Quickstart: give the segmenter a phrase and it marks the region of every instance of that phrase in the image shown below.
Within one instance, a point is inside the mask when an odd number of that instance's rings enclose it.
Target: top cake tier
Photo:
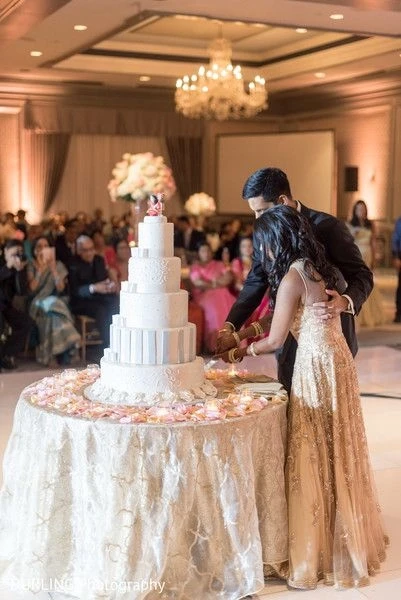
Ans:
[[[168,222],[166,217],[162,215],[159,216],[145,216],[144,221],[139,223],[138,232],[138,248],[148,251],[147,255],[151,258],[156,257],[174,257],[174,224]]]

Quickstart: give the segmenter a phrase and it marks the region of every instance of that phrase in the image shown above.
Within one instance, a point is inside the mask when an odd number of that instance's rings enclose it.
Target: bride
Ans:
[[[301,589],[314,589],[319,580],[343,588],[366,585],[385,557],[385,547],[388,541],[382,526],[370,464],[359,395],[357,375],[352,356],[341,329],[340,317],[333,315],[323,322],[314,315],[313,303],[327,300],[326,290],[335,288],[336,271],[326,260],[323,247],[316,240],[306,219],[292,208],[282,205],[268,210],[255,222],[255,241],[261,249],[263,268],[267,274],[275,306],[269,336],[245,347],[236,347],[243,339],[252,337],[267,324],[262,320],[225,338],[223,358],[232,362],[239,362],[245,354],[252,356],[274,351],[282,345],[290,330],[298,342],[289,406],[286,483],[289,518],[289,564],[288,585]]]

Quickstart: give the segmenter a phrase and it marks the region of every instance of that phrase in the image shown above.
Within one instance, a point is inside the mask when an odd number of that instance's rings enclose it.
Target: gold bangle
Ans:
[[[240,346],[241,341],[240,337],[238,333],[234,331],[231,335],[233,336],[236,342],[238,348],[239,344]]]
[[[219,330],[219,333],[226,332],[231,332],[229,333],[235,332],[235,327],[232,323],[228,322],[225,322],[223,328]]]
[[[259,322],[257,321],[255,321],[252,325],[253,328],[256,336],[262,335],[264,332],[263,328]]]
[[[253,357],[256,357],[260,355],[256,352],[255,345],[255,341],[248,346],[249,352]]]
[[[228,352],[228,358],[230,363],[237,363],[241,361],[241,357],[236,357],[235,354],[237,348],[233,348],[235,349],[230,349]]]

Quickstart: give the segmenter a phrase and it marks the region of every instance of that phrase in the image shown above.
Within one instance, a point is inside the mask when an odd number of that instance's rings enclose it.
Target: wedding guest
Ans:
[[[72,312],[77,315],[81,314],[94,318],[105,347],[109,346],[110,327],[112,315],[118,313],[119,303],[115,283],[110,280],[103,257],[96,255],[93,240],[87,236],[80,236],[77,240],[77,255],[69,267],[70,297],[70,304]]]
[[[347,224],[356,244],[360,251],[363,259],[370,269],[374,270],[375,262],[376,240],[376,226],[374,222],[368,218],[368,211],[366,203],[362,200],[358,200],[353,206],[351,219]],[[379,290],[374,286],[371,293],[363,305],[357,318],[357,324],[361,326],[372,327],[380,325],[385,323],[385,316],[382,297]]]
[[[94,216],[93,220],[89,223],[89,230],[92,235],[95,231],[99,231],[103,233],[104,228],[107,222],[106,221],[103,217],[104,213],[102,209],[97,207],[94,211]]]
[[[96,254],[104,258],[105,264],[108,269],[115,260],[115,248],[111,245],[106,245],[105,238],[103,234],[100,230],[95,230],[91,235],[94,245]]]
[[[124,238],[127,239],[128,235],[124,235],[122,231],[121,224],[121,218],[117,215],[111,215],[110,222],[105,224],[103,231],[107,245],[113,245],[116,240]]]
[[[394,320],[394,323],[401,323],[401,217],[399,217],[396,222],[395,225],[392,238],[392,251],[394,266],[398,273],[398,283],[396,291],[396,312]]]
[[[14,239],[20,239],[17,234],[18,232],[14,219],[14,214],[10,212],[5,212],[2,216],[0,220],[0,246],[6,243],[7,240]]]
[[[177,217],[176,222],[176,230],[174,234],[174,249],[184,249],[187,261],[190,264],[196,259],[199,246],[206,241],[205,233],[191,226],[189,218],[185,215]]]
[[[28,289],[26,267],[26,258],[23,252],[23,245],[21,240],[10,239],[6,243],[4,249],[4,263],[0,267],[0,332],[4,333],[5,325],[8,324],[11,329],[11,333],[6,338],[4,342],[0,344],[0,369],[14,369],[17,367],[15,357],[24,349],[27,338],[34,324],[30,317],[27,314],[13,306],[13,301],[16,296],[24,296],[28,294]]]
[[[231,264],[231,269],[234,279],[234,295],[237,297],[242,290],[245,282],[251,270],[252,266],[253,244],[252,237],[247,236],[240,239],[239,248],[239,257],[234,259]],[[251,322],[256,321],[270,313],[269,302],[269,298],[267,293],[265,293],[260,303],[244,323],[244,327],[247,327]]]
[[[214,351],[218,331],[224,320],[224,318],[234,302],[235,298],[230,292],[228,288],[232,282],[232,274],[221,261],[214,260],[210,246],[204,242],[198,249],[198,255],[199,261],[191,266],[190,273],[190,279],[193,287],[192,296],[195,302],[200,305],[204,312],[205,322],[205,329],[204,333],[206,350],[210,352]]]
[[[28,231],[27,238],[23,241],[24,253],[28,260],[32,260],[33,256],[32,251],[32,246],[35,240],[44,235],[43,228],[42,224],[35,224],[30,226]]]
[[[33,253],[33,260],[28,264],[27,271],[28,282],[31,295],[29,313],[36,324],[38,332],[39,344],[35,347],[36,359],[40,364],[49,365],[55,358],[60,365],[69,364],[80,342],[80,336],[75,327],[73,318],[67,304],[67,299],[63,295],[66,289],[66,281],[68,272],[64,264],[60,261],[56,261],[55,257],[54,248],[50,248],[48,241],[45,237],[40,237],[34,241],[32,249]]]
[[[29,228],[30,225],[26,219],[26,211],[22,209],[19,209],[16,214],[15,223],[17,229],[21,230],[24,234],[24,238],[26,239]]]
[[[119,292],[121,288],[121,281],[128,281],[128,265],[131,254],[130,247],[127,241],[123,239],[114,241],[113,247],[115,252],[114,260],[110,264],[109,272],[110,278],[116,285],[116,291]]]
[[[269,336],[244,348],[231,348],[224,358],[237,363],[244,355],[255,356],[274,351],[281,347],[290,330],[298,341],[289,403],[288,442],[285,473],[289,523],[289,563],[288,586],[301,589],[315,589],[320,579],[341,589],[366,585],[385,557],[385,550],[388,539],[383,530],[370,462],[360,400],[356,368],[342,331],[339,312],[324,322],[315,317],[313,304],[327,301],[327,290],[335,289],[338,273],[326,258],[323,246],[318,243],[306,218],[288,206],[275,206],[264,213],[255,223],[255,244],[260,250],[261,266],[268,280],[274,308]],[[242,339],[254,335],[254,326],[231,335],[234,346]]]
[[[65,224],[65,233],[57,238],[55,243],[56,253],[56,259],[60,261],[68,268],[73,261],[77,253],[76,242],[78,236],[79,226],[76,219],[70,219]]]
[[[351,351],[355,355],[358,347],[355,331],[354,315],[358,314],[363,303],[371,292],[373,285],[373,274],[364,262],[358,249],[354,242],[346,225],[331,215],[308,208],[292,197],[290,184],[285,173],[277,168],[263,168],[253,173],[245,183],[242,194],[257,219],[269,208],[278,204],[285,204],[304,215],[310,222],[317,238],[323,245],[330,260],[338,269],[340,275],[337,289],[328,291],[330,300],[316,304],[315,308],[316,318],[326,320],[340,314],[344,334]],[[252,268],[236,301],[226,318],[226,322],[218,337],[222,338],[232,329],[238,329],[246,320],[260,303],[269,286],[268,280],[261,264],[260,249],[254,243],[254,251]],[[291,386],[292,372],[297,344],[295,338],[290,333],[283,346],[276,354],[278,365],[278,378],[288,391]]]

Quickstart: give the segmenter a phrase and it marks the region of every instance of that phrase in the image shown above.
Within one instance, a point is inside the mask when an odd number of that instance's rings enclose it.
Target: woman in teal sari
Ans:
[[[74,326],[73,318],[67,304],[67,299],[62,295],[65,291],[68,271],[62,262],[55,260],[54,249],[50,248],[47,239],[40,236],[34,243],[32,250],[34,259],[28,264],[28,281],[31,294],[29,313],[36,323],[39,335],[39,343],[36,349],[36,359],[40,364],[49,365],[55,358],[59,364],[65,365],[69,363],[80,341],[80,336]]]

